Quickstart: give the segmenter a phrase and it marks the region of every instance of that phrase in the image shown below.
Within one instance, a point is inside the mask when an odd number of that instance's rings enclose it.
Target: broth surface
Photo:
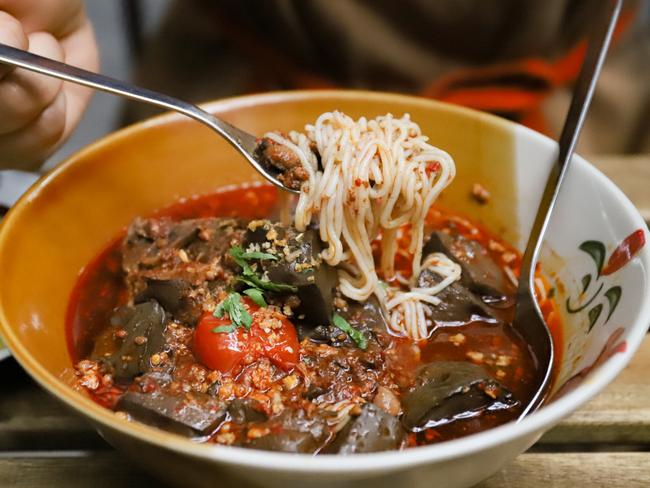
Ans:
[[[303,339],[300,346],[300,366],[282,371],[268,362],[250,364],[234,375],[217,374],[204,366],[192,352],[192,328],[182,324],[174,324],[175,339],[183,352],[175,359],[172,385],[166,391],[189,392],[211,395],[221,401],[256,400],[271,420],[257,420],[238,423],[230,416],[216,429],[201,437],[202,441],[257,446],[257,429],[262,437],[282,434],[283,424],[273,424],[277,399],[272,395],[279,395],[283,409],[309,411],[314,388],[321,388],[323,399],[328,395],[340,401],[359,397],[370,399],[380,385],[390,385],[400,401],[412,387],[417,369],[425,364],[442,361],[459,361],[481,366],[489,376],[506,388],[520,405],[495,411],[488,410],[437,426],[406,432],[402,448],[439,442],[482,431],[515,419],[534,392],[536,381],[535,361],[526,345],[510,326],[512,309],[501,311],[500,321],[473,320],[467,324],[438,326],[428,339],[415,344],[408,339],[387,334],[379,340],[379,346],[363,351],[347,347],[335,347]],[[122,259],[123,231],[84,269],[72,294],[66,319],[69,350],[74,363],[83,362],[100,351],[106,356],[115,352],[115,339],[110,323],[118,308],[129,302]],[[278,208],[278,196],[275,187],[257,186],[226,188],[210,195],[186,199],[156,213],[151,217],[175,220],[218,217],[235,217],[247,219],[274,218]],[[521,256],[512,247],[479,225],[449,211],[434,206],[427,218],[428,231],[436,230],[458,234],[481,244],[501,267],[517,274]],[[99,386],[90,389],[93,398],[106,407],[116,409],[118,400],[135,383],[115,381],[94,370]],[[555,341],[559,341],[560,328],[552,299],[542,302],[542,308],[553,330]],[[314,452],[328,452],[337,431],[333,429],[322,436]],[[396,268],[407,278],[411,263],[404,253],[399,256]],[[310,370],[311,384],[301,376],[304,368]],[[345,415],[357,415],[358,406],[349,410]],[[82,382],[88,380],[82,367],[79,373]],[[148,385],[136,382],[143,392]]]

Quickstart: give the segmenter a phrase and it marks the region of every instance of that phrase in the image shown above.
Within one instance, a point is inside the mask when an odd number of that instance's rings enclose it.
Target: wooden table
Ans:
[[[480,484],[480,488],[527,487],[645,487],[650,486],[650,341],[649,336],[629,366],[602,394],[549,432],[532,448],[490,479]],[[137,469],[101,439],[87,423],[37,387],[12,359],[0,363],[2,390],[0,398],[0,487],[31,488],[35,487],[62,488],[89,487],[93,488],[162,485]],[[650,157],[618,158],[595,158],[598,166],[623,189],[640,209],[646,220],[650,220],[650,193],[646,189],[650,176]]]

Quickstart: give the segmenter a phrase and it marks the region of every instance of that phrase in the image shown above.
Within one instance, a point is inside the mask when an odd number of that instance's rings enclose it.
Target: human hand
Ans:
[[[0,168],[36,169],[71,133],[78,123],[90,98],[90,89],[35,73],[0,65]],[[0,43],[28,51],[89,70],[98,70],[98,55],[92,28],[85,14],[83,0],[0,0]]]

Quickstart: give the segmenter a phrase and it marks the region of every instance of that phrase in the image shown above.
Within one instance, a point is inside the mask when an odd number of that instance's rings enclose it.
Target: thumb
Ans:
[[[20,22],[15,18],[4,11],[0,11],[0,43],[3,44],[20,49],[27,50],[29,46],[28,38]],[[6,65],[0,64],[0,80],[10,72],[13,68]]]

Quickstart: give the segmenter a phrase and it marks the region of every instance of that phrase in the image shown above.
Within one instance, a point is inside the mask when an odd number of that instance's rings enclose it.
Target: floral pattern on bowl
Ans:
[[[601,294],[606,282],[603,278],[614,273],[626,265],[638,252],[645,245],[645,233],[639,228],[624,239],[611,254],[605,265],[606,247],[601,241],[593,240],[583,242],[578,248],[591,257],[595,265],[595,274],[586,273],[581,280],[582,288],[580,296],[576,297],[572,306],[571,298],[567,298],[565,306],[568,313],[575,314],[586,310],[589,326],[588,333],[595,326],[603,311],[604,305],[601,298],[605,298],[608,305],[607,314],[603,324],[607,323],[614,313],[620,301],[623,290],[621,286],[617,285],[610,286]],[[589,298],[584,298],[594,287],[598,287]]]

